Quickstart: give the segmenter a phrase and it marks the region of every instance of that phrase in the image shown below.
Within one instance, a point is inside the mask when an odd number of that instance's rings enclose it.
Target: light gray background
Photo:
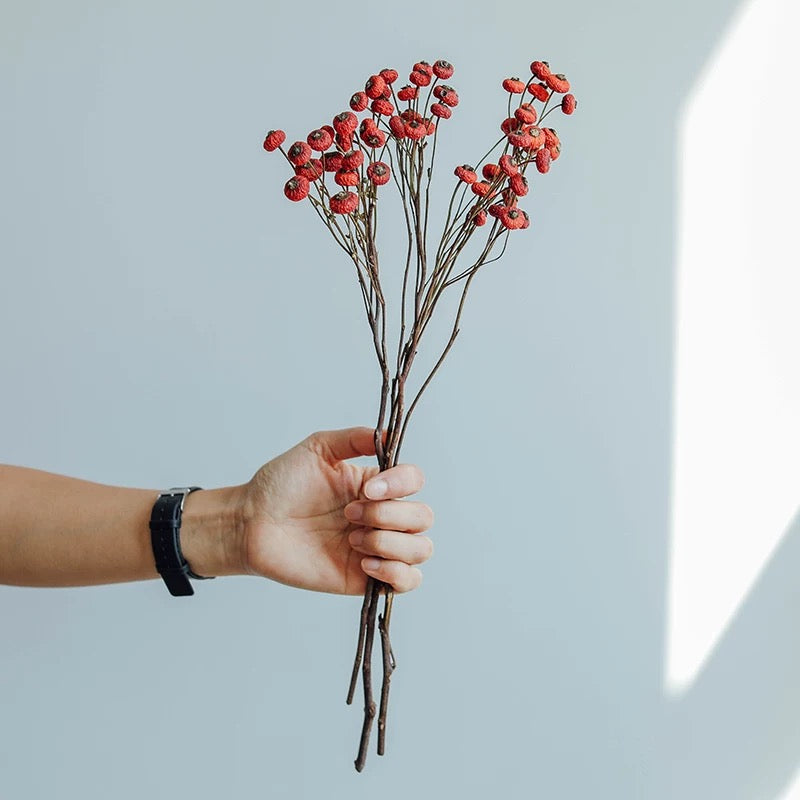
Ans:
[[[579,114],[559,125],[565,155],[529,199],[534,230],[514,240],[507,258],[477,281],[458,344],[414,422],[403,456],[428,474],[422,497],[437,512],[436,552],[422,589],[399,600],[393,632],[399,663],[393,686],[388,757],[371,756],[364,775],[352,771],[361,712],[343,705],[360,601],[306,593],[250,578],[203,583],[192,600],[173,600],[157,582],[75,590],[0,588],[0,798],[165,798],[181,788],[191,797],[428,797],[655,798],[775,798],[797,764],[800,654],[794,618],[800,528],[796,523],[693,688],[677,702],[665,699],[662,688],[670,466],[676,125],[680,104],[737,5],[734,0],[486,5],[297,4],[6,0],[0,11],[0,204],[0,460],[122,485],[158,487],[189,482],[210,486],[242,482],[262,463],[316,429],[373,423],[378,377],[352,272],[309,210],[282,199],[285,167],[259,150],[265,129],[280,126],[297,136],[337,112],[373,69],[445,57],[455,63],[462,101],[439,154],[443,166],[475,158],[503,114],[499,80],[543,56],[568,73],[579,97]]]

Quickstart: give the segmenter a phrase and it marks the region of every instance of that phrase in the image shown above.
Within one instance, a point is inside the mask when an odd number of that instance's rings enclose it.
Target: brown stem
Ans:
[[[369,578],[368,587],[370,595],[370,603],[367,613],[367,623],[362,666],[362,677],[364,693],[364,717],[357,758],[354,763],[357,771],[361,772],[365,766],[370,735],[372,726],[376,713],[376,705],[373,698],[371,672],[371,664],[376,615],[381,582]]]
[[[378,720],[378,740],[377,751],[379,755],[384,755],[385,751],[386,723],[390,685],[392,674],[396,666],[396,662],[393,654],[389,637],[389,629],[394,593],[388,585],[385,591],[384,613],[379,616],[378,622],[382,648],[383,677]]]

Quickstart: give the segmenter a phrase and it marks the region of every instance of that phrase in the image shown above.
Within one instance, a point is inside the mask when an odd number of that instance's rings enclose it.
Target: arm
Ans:
[[[377,467],[361,467],[347,461],[357,456],[375,455],[373,433],[369,427],[316,433],[263,466],[248,483],[238,486],[195,492],[186,497],[181,528],[181,548],[194,573],[206,576],[254,574],[300,588],[347,594],[362,594],[367,574],[391,584],[399,592],[418,587],[422,575],[415,565],[424,562],[432,553],[431,540],[420,534],[432,525],[432,512],[425,503],[396,501],[419,490],[424,481],[421,471],[412,465],[398,465],[378,475]],[[21,467],[0,466],[0,583],[31,586],[77,586],[158,578],[150,543],[149,518],[158,490],[117,488]]]

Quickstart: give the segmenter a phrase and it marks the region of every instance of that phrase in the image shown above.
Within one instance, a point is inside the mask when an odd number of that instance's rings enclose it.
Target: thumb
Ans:
[[[312,434],[308,439],[310,446],[332,463],[360,456],[366,456],[375,455],[374,428],[362,426],[329,431],[320,431]],[[386,431],[382,431],[382,437],[385,441]]]

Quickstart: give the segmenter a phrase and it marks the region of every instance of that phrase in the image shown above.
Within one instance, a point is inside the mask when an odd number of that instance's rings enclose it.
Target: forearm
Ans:
[[[74,586],[142,580],[158,577],[150,542],[149,517],[159,491],[113,487],[25,468],[0,465],[0,583],[31,586]],[[240,486],[192,493],[186,498],[181,533],[182,550],[193,571],[200,575],[217,576],[243,573],[241,539]]]

